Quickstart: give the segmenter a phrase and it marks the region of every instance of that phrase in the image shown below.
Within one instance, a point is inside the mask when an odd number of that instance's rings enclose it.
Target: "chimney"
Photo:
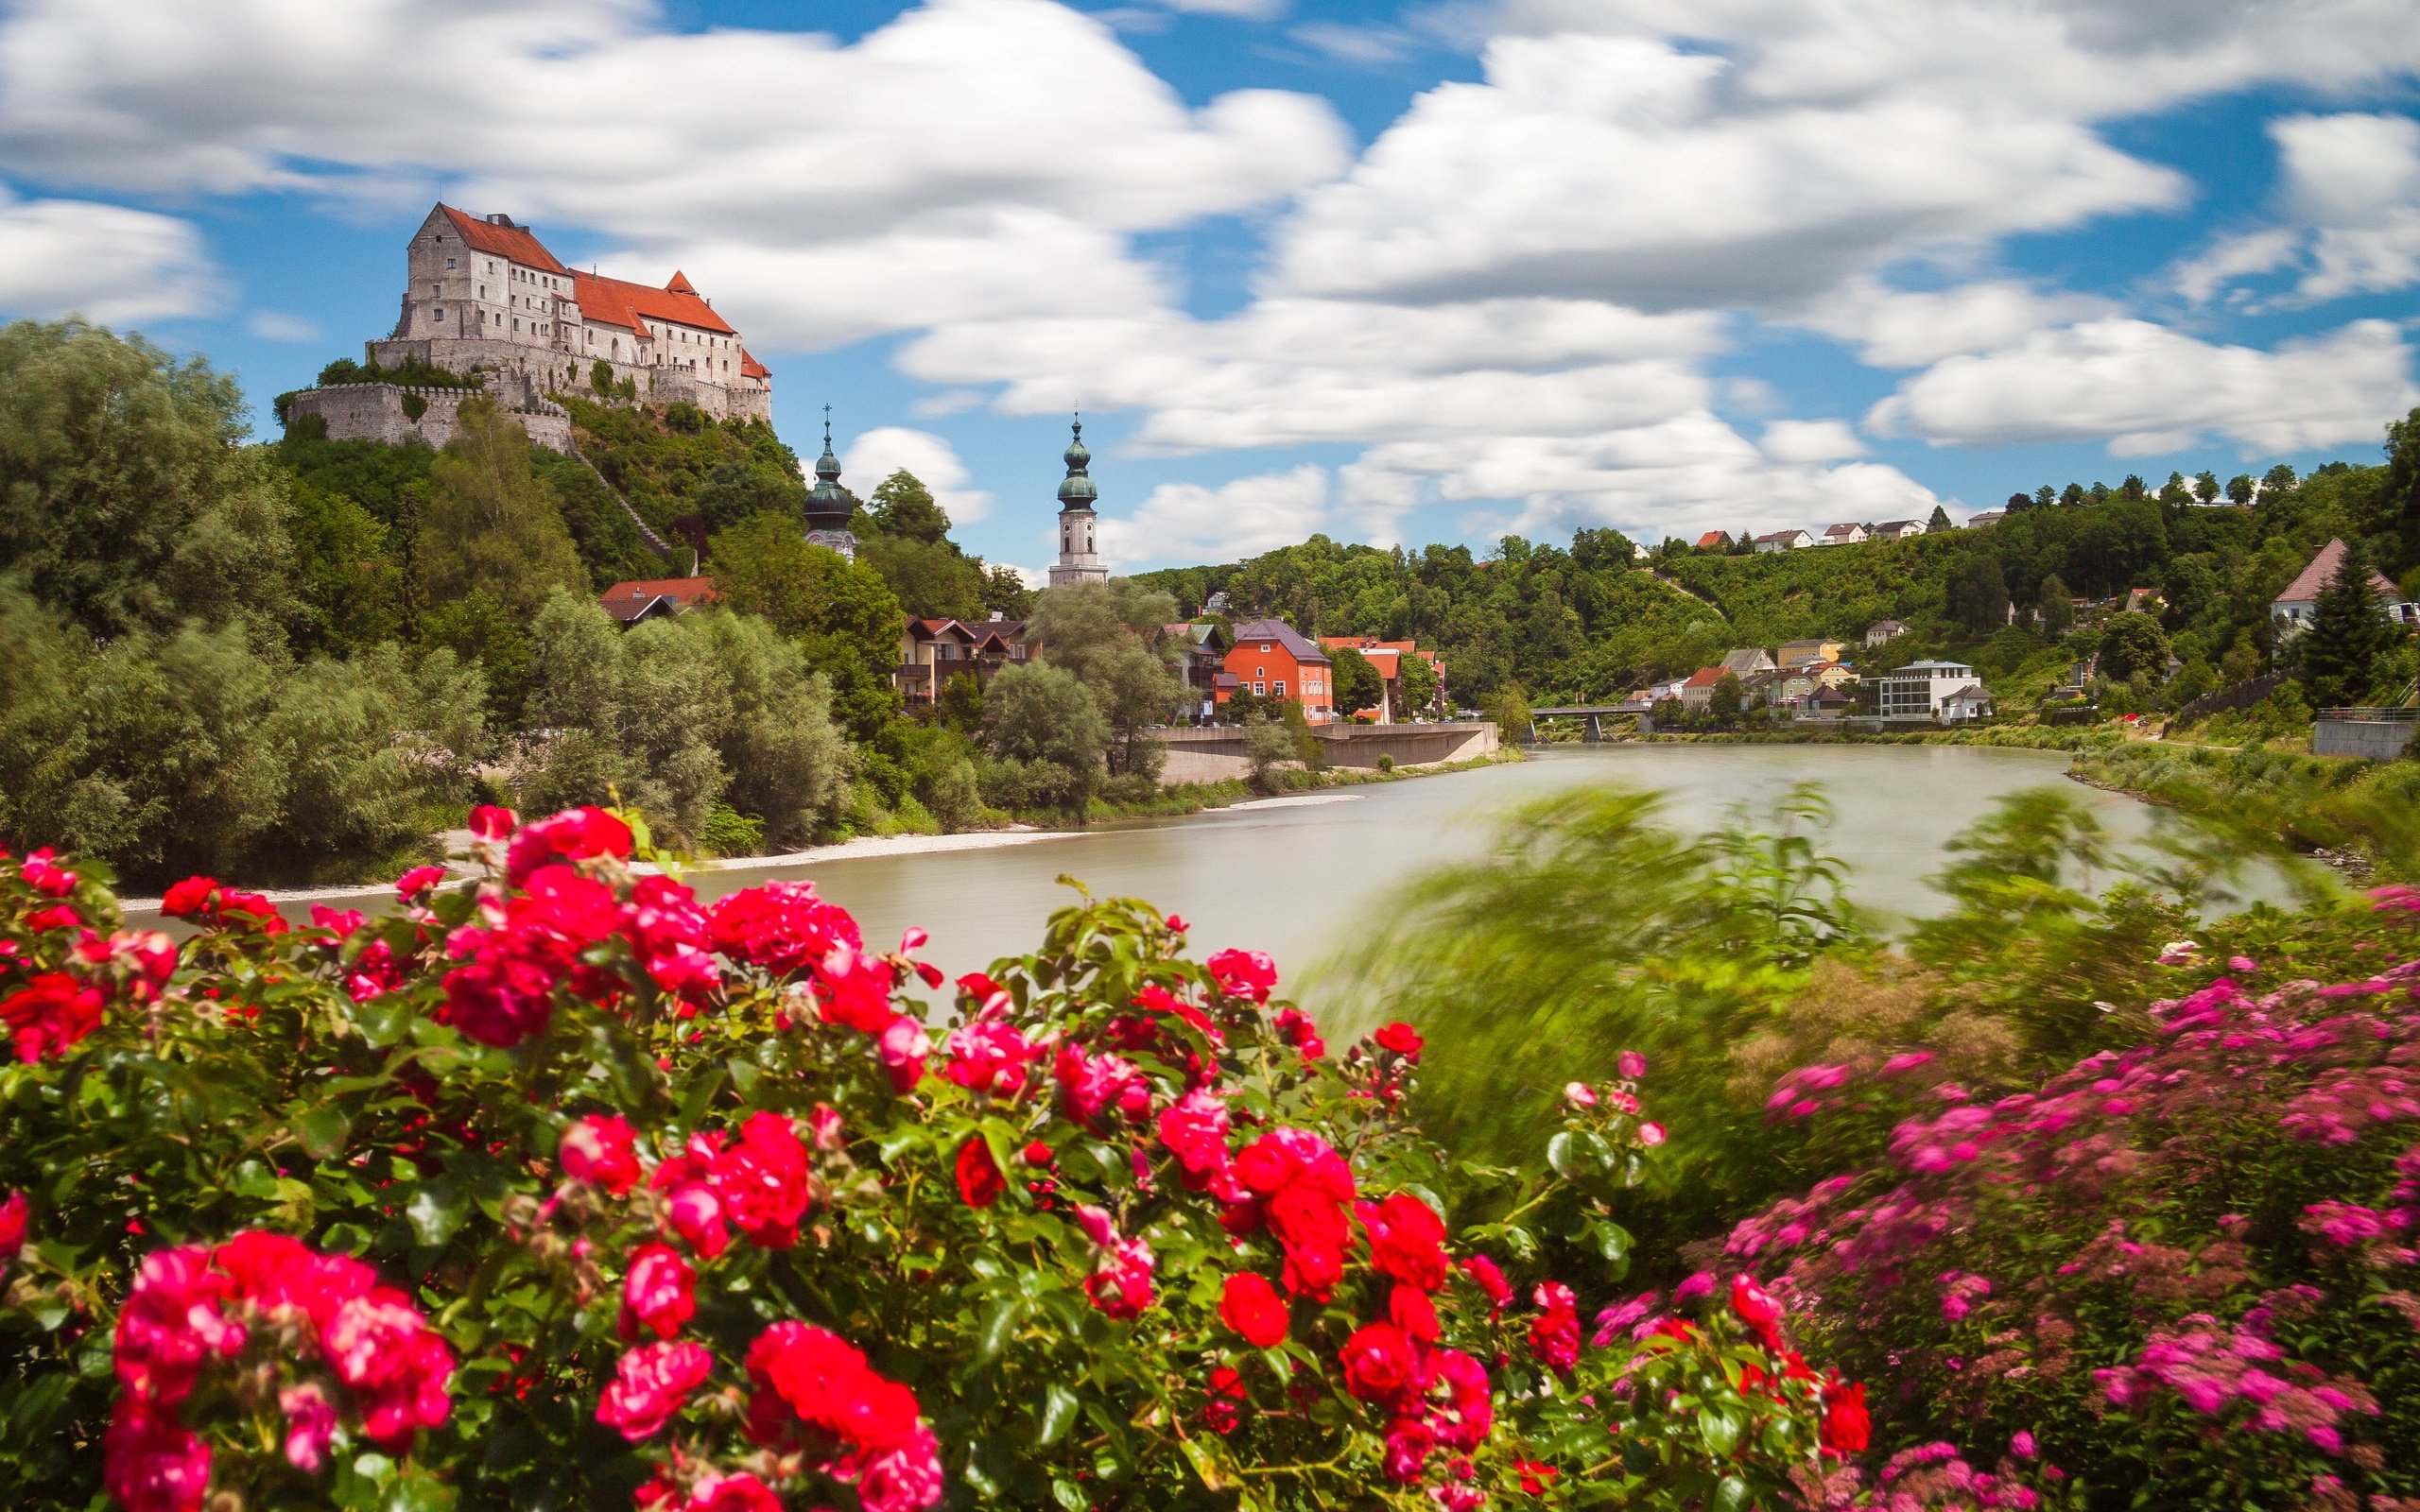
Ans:
[[[1004,620],[1004,612],[994,610],[989,613],[989,622],[1000,622]]]
[[[692,561],[689,576],[693,577],[699,576],[701,565],[700,552],[693,547],[692,554]]]

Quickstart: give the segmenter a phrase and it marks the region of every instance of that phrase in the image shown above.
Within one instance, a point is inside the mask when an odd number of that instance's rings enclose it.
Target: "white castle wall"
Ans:
[[[331,438],[372,440],[394,446],[417,439],[436,449],[447,444],[458,427],[460,404],[482,391],[372,383],[332,386],[301,391],[288,402],[288,423],[307,414],[321,417]],[[574,451],[569,413],[559,405],[541,401],[532,406],[510,406],[505,411],[524,427],[532,441],[567,455]],[[417,396],[426,406],[417,420],[406,412],[405,396]]]

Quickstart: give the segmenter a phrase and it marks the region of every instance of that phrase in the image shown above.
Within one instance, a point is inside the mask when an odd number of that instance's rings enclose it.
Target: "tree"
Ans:
[[[795,474],[786,475],[764,457],[736,452],[717,463],[692,498],[692,509],[706,533],[719,533],[759,513],[785,514],[794,521],[804,517],[804,487]]]
[[[2314,606],[2310,626],[2295,641],[2300,680],[2315,709],[2356,705],[2368,695],[2376,661],[2387,649],[2394,631],[2383,614],[2372,577],[2373,570],[2357,543],[2348,545],[2339,568],[2322,591]]]
[[[2230,502],[2238,506],[2248,506],[2253,503],[2256,492],[2256,481],[2248,474],[2238,473],[2230,478],[2225,487],[2225,493]]]
[[[614,381],[611,364],[605,358],[597,358],[593,365],[590,375],[590,381],[593,391],[600,397],[610,396],[614,390]]]
[[[1065,812],[1080,821],[1100,779],[1110,730],[1091,694],[1069,670],[1044,662],[1006,665],[994,679],[985,697],[987,745],[995,761],[985,785],[1005,807],[1046,808]]]
[[[286,531],[293,547],[292,576],[298,606],[289,636],[298,650],[348,654],[400,636],[406,614],[401,570],[389,555],[389,527],[355,500],[297,481],[290,487]]]
[[[1955,528],[1943,505],[1936,503],[1929,517],[1927,527],[1927,533],[1936,534],[1947,533]]]
[[[878,571],[804,540],[795,520],[777,514],[758,514],[713,539],[710,544],[717,593],[735,611],[759,614],[799,644],[809,666],[830,679],[834,710],[852,735],[861,742],[876,741],[899,710],[890,670],[897,661],[904,616],[897,600]]]
[[[554,590],[587,593],[590,586],[550,489],[532,474],[527,437],[522,426],[483,395],[463,401],[455,437],[431,463],[431,497],[421,521],[415,561],[430,599],[442,603],[483,591],[523,622],[533,619]]]
[[[963,555],[949,541],[930,542],[913,537],[874,534],[859,539],[858,559],[880,573],[907,612],[920,617],[978,619],[985,614],[983,572],[979,562]]]
[[[1735,721],[1740,713],[1743,701],[1743,689],[1737,674],[1726,670],[1712,691],[1709,705],[1710,712],[1717,720],[1725,724]]]
[[[1005,565],[994,565],[985,571],[980,591],[981,607],[986,614],[996,613],[1007,619],[1022,621],[1030,615],[1035,594],[1015,569]]]
[[[2193,497],[2201,504],[2206,506],[2213,505],[2221,495],[2221,487],[2214,472],[2204,470],[2197,473],[2192,485]]]
[[[1348,716],[1360,711],[1379,706],[1387,696],[1384,678],[1370,660],[1356,648],[1340,647],[1329,651],[1335,706],[1340,714]]]
[[[1983,551],[1970,551],[1952,570],[1946,585],[1946,606],[1951,618],[1971,636],[1987,635],[2005,625],[2009,598],[1998,559]]]
[[[945,541],[951,522],[925,484],[904,469],[895,471],[873,490],[870,502],[870,512],[876,529],[888,536],[932,544]]]
[[[2062,491],[2059,502],[2063,507],[2077,507],[2086,503],[2086,492],[2081,485],[2071,481]]]
[[[1253,785],[1261,792],[1273,794],[1281,789],[1279,775],[1285,765],[1301,760],[1294,734],[1282,720],[1260,719],[1248,724],[1247,755]]]
[[[2407,560],[2420,561],[2420,407],[2415,407],[2403,419],[2387,424],[2387,498],[2397,523],[2401,546]]]
[[[2142,674],[2156,679],[2163,678],[2169,650],[2166,634],[2153,617],[2144,612],[2117,613],[2102,633],[2098,674],[2115,682],[2126,682]]]
[[[2037,607],[2041,624],[2045,630],[2055,636],[2064,634],[2072,627],[2074,620],[2072,595],[2066,585],[2055,573],[2044,578],[2040,587]]]
[[[2263,496],[2287,493],[2296,488],[2299,480],[2295,470],[2290,464],[2279,463],[2274,465],[2263,474],[2260,487]]]
[[[1416,653],[1401,656],[1398,674],[1399,693],[1405,713],[1427,713],[1435,704],[1442,690],[1441,680],[1433,664]]]
[[[1127,577],[1095,585],[1073,585],[1050,590],[1038,597],[1027,629],[1028,643],[1044,661],[1067,670],[1090,692],[1111,732],[1108,759],[1111,775],[1156,775],[1163,751],[1149,729],[1166,723],[1186,695],[1164,652],[1165,627],[1176,618],[1172,595]]]
[[[2052,505],[2056,497],[2054,487],[2047,483],[2037,488],[2033,495],[2033,502],[2037,507],[2048,507]]]

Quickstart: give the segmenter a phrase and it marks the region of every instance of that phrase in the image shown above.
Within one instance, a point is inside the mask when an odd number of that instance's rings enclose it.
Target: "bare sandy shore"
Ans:
[[[775,855],[701,860],[690,863],[682,869],[687,872],[732,869],[769,870],[856,859],[982,850],[1077,837],[1092,832],[1049,831],[1019,826],[1005,830],[937,835],[916,834],[862,837]],[[339,901],[392,894],[392,882],[304,888],[267,890],[265,897],[276,903]],[[120,902],[124,912],[157,912],[162,898],[131,898]],[[467,832],[448,832],[449,850],[458,843],[467,846]],[[470,869],[458,857],[453,864],[457,874],[468,874]]]
[[[1357,793],[1322,793],[1269,798],[1237,802],[1206,812],[1219,813],[1284,808],[1359,801],[1367,795]]]

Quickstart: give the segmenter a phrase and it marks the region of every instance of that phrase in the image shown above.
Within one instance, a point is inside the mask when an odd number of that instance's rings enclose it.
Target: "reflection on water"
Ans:
[[[708,897],[774,875],[808,877],[862,920],[869,939],[885,945],[912,924],[930,932],[925,956],[955,974],[1031,947],[1049,913],[1073,899],[1054,879],[1072,874],[1098,895],[1135,895],[1187,919],[1198,953],[1236,945],[1270,951],[1290,980],[1334,949],[1405,875],[1481,849],[1491,815],[1525,799],[1575,782],[1625,782],[1665,792],[1673,822],[1701,831],[1718,825],[1736,802],[1760,810],[1800,782],[1821,782],[1837,814],[1824,847],[1851,864],[1848,889],[1861,905],[1901,918],[1929,911],[1934,898],[1921,879],[1940,866],[1945,842],[2008,793],[2050,782],[2072,791],[2122,840],[2148,833],[2156,812],[2130,799],[2066,782],[2063,754],[1956,747],[1702,746],[1561,747],[1525,764],[1350,790],[1351,800],[1216,812],[1174,821],[985,850],[853,859],[805,867],[700,873],[694,880]],[[2254,896],[2284,897],[2283,879],[2267,870],[2250,880]]]

